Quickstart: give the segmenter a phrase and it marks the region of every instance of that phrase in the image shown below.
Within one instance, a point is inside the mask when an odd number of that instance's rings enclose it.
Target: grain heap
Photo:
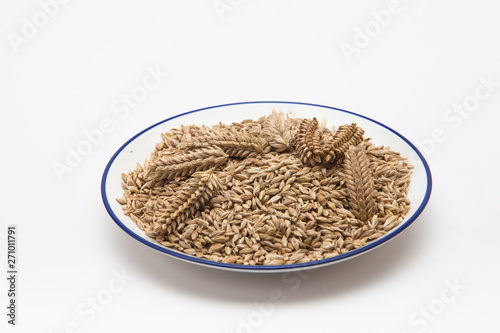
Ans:
[[[326,128],[315,119],[298,119],[273,111],[271,115],[255,120],[245,120],[240,123],[220,124],[211,127],[190,125],[164,132],[150,159],[129,174],[122,174],[124,194],[118,201],[126,214],[149,236],[163,246],[212,261],[249,265],[277,265],[301,263],[329,258],[361,247],[385,234],[401,223],[411,207],[407,197],[412,167],[400,154],[382,146],[377,146],[364,137],[364,131],[355,124],[339,126],[338,130]]]

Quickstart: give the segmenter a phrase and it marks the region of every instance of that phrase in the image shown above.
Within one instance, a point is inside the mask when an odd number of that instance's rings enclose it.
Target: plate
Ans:
[[[400,134],[388,127],[374,120],[352,112],[332,107],[306,103],[290,102],[261,101],[255,102],[234,103],[209,107],[195,110],[174,116],[149,127],[134,136],[119,148],[117,152],[112,156],[103,173],[101,185],[102,200],[107,211],[115,223],[129,235],[143,244],[166,255],[192,263],[215,268],[249,272],[282,272],[315,268],[340,262],[358,256],[386,243],[411,225],[423,211],[431,195],[432,181],[429,167],[423,156],[413,144]],[[372,138],[372,142],[378,145],[390,146],[392,150],[399,152],[403,156],[409,159],[410,163],[414,166],[408,196],[411,202],[411,209],[402,223],[382,237],[373,241],[362,247],[331,258],[304,263],[274,266],[256,266],[221,263],[195,257],[164,247],[145,235],[130,218],[123,214],[121,206],[115,199],[122,197],[121,174],[135,169],[137,162],[141,163],[150,156],[156,144],[161,141],[161,134],[173,128],[177,128],[181,125],[214,125],[220,122],[225,123],[237,122],[247,119],[257,119],[262,116],[271,114],[272,109],[285,112],[291,112],[293,117],[326,119],[329,126],[356,123],[365,130],[366,136]]]

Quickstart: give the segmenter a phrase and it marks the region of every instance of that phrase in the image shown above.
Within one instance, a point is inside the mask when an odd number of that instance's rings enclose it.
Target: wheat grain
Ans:
[[[296,119],[274,111],[269,116],[230,124],[218,124],[212,127],[188,125],[163,133],[149,160],[131,172],[122,175],[123,197],[117,199],[123,210],[139,228],[163,246],[203,259],[241,265],[283,265],[307,262],[329,258],[360,248],[388,233],[402,222],[411,207],[407,197],[411,176],[411,166],[401,155],[387,147],[375,145],[363,137],[364,131],[355,124],[340,126],[337,131],[330,131],[315,119]]]

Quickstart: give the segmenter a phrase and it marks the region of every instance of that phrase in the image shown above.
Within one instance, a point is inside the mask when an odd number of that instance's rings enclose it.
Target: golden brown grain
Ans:
[[[122,175],[123,197],[116,200],[122,205],[124,213],[148,236],[164,246],[199,258],[226,263],[245,265],[282,265],[307,262],[329,258],[360,248],[397,227],[411,208],[407,197],[411,176],[411,165],[398,153],[385,146],[377,146],[363,137],[364,131],[355,124],[339,126],[337,131],[327,129],[323,120],[294,118],[274,110],[270,115],[259,119],[212,126],[184,125],[164,133],[148,161],[131,172]]]

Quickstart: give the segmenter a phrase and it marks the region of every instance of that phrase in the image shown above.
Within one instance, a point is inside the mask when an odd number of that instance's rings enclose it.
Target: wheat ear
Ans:
[[[292,137],[291,130],[291,124],[287,120],[282,112],[278,113],[277,111],[273,109],[272,114],[267,117],[263,123],[263,129],[262,133],[264,137],[269,143],[273,148],[276,152],[282,152],[286,151],[290,149],[290,141]]]
[[[189,141],[181,143],[179,146],[180,149],[191,149],[206,148],[212,146],[216,146],[220,148],[228,155],[232,157],[240,158],[255,157],[260,154],[268,153],[271,149],[271,147],[267,141],[255,135],[250,135],[245,132],[226,132],[228,133],[214,134],[209,134],[196,137]]]
[[[227,162],[228,156],[224,151],[217,147],[213,147],[209,148],[204,148],[196,150],[158,158],[149,162],[148,166],[150,174],[154,180],[172,179],[181,176],[187,176],[199,171],[203,171],[223,165]]]
[[[175,222],[178,225],[186,220],[204,207],[219,190],[221,186],[220,182],[214,172],[214,168],[206,171],[196,172],[188,179],[174,195],[170,203],[166,208],[160,209],[155,213],[155,226],[153,231],[159,235],[166,234],[167,226]]]
[[[351,146],[345,154],[344,163],[343,161],[345,179],[345,183],[347,187],[349,205],[354,216],[358,219],[364,222],[368,221],[377,213],[376,194],[377,193],[374,187],[374,182],[372,177],[372,173],[368,157],[364,150],[359,146]]]
[[[316,118],[311,119],[303,119],[300,124],[298,130],[296,134],[296,138],[294,142],[296,151],[299,155],[303,163],[310,166],[314,166],[317,164],[321,164],[323,161],[320,142],[321,133],[318,129],[318,122]]]

